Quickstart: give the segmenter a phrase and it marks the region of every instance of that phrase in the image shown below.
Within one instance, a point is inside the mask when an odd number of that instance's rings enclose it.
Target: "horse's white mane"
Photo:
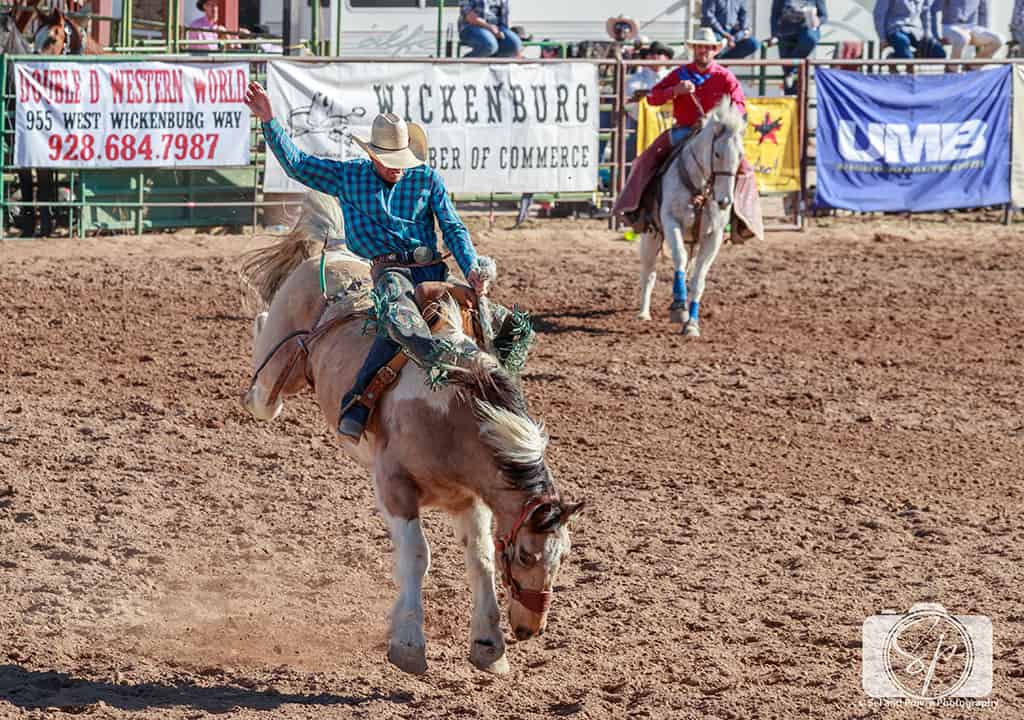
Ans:
[[[494,450],[497,457],[503,464],[519,466],[534,466],[542,463],[548,442],[548,437],[542,424],[536,423],[529,418],[491,404],[478,398],[475,402],[477,416],[481,420],[480,434],[483,440]]]
[[[502,407],[477,396],[473,400],[476,415],[480,423],[480,437],[494,452],[499,463],[505,467],[519,469],[542,468],[548,439],[542,423],[537,423],[523,413]],[[450,365],[446,367],[450,378],[465,388],[480,387],[487,383],[493,383],[492,374],[500,368],[496,358],[482,350],[468,360],[468,365]],[[469,341],[464,331],[461,310],[454,300],[447,298],[440,301],[443,321],[434,333],[435,337],[445,339],[457,345]]]
[[[744,116],[737,106],[733,103],[730,97],[724,96],[719,102],[708,114],[708,125],[715,123],[719,124],[726,128],[730,133],[735,134],[741,133],[745,131],[746,123]]]

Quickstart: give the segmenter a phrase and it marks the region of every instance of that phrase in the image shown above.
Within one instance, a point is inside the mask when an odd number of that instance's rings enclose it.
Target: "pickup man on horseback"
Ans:
[[[445,243],[468,282],[479,296],[486,293],[488,282],[466,228],[452,204],[441,176],[426,164],[428,144],[422,128],[391,113],[376,116],[370,139],[355,139],[369,157],[341,162],[309,155],[297,147],[274,116],[265,88],[253,81],[246,92],[246,104],[261,121],[266,142],[288,176],[316,190],[337,198],[343,210],[347,247],[354,253],[371,261],[379,323],[385,307],[388,321],[387,331],[402,345],[379,333],[374,342],[351,390],[342,398],[338,433],[359,440],[371,413],[363,398],[378,372],[404,347],[421,363],[435,363],[446,349],[433,337],[415,302],[414,290],[419,283],[446,280],[449,270],[436,246],[435,219],[440,226]]]
[[[644,191],[672,149],[684,141],[692,134],[707,112],[714,108],[724,96],[731,97],[733,104],[745,113],[745,97],[740,83],[732,72],[713,61],[723,45],[710,28],[701,27],[688,42],[694,61],[679,67],[654,86],[647,97],[650,105],[659,106],[672,101],[675,126],[664,133],[634,161],[625,185],[615,204],[614,213],[623,215],[633,224],[646,225],[640,207]]]

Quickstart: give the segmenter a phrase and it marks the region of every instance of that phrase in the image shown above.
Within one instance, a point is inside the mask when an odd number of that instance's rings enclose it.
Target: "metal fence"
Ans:
[[[250,127],[251,164],[240,168],[139,169],[57,169],[58,201],[46,204],[65,215],[69,234],[80,237],[95,232],[140,232],[162,228],[260,225],[272,210],[298,205],[298,197],[267,196],[262,192],[265,149],[257,122]],[[785,67],[797,67],[797,92],[802,170],[800,192],[788,198],[784,211],[773,216],[783,222],[767,223],[768,228],[802,228],[808,200],[808,183],[814,172],[814,72],[819,67],[854,67],[867,72],[935,72],[943,70],[948,61],[895,61],[866,59],[850,60],[752,60],[723,62],[739,76],[750,96],[768,89],[767,95],[779,95],[774,84]],[[599,187],[592,193],[536,193],[535,199],[576,205],[592,214],[606,214],[629,170],[627,146],[635,130],[626,122],[626,79],[639,66],[660,64],[652,61],[578,59],[568,61],[595,65],[599,74],[600,100],[599,149]],[[39,56],[0,56],[0,87],[4,88],[4,113],[0,114],[0,205],[4,222],[0,224],[0,240],[6,235],[9,217],[24,207],[40,205],[23,201],[15,190],[17,181],[13,159],[13,62],[40,60]],[[67,63],[116,63],[158,60],[166,62],[249,63],[251,78],[264,80],[268,55],[218,54],[199,58],[189,55],[122,55],[45,58],[49,61]],[[423,58],[330,58],[337,62],[401,63],[558,63],[566,60],[421,59]],[[518,202],[520,193],[455,196],[457,201]],[[957,65],[969,68],[994,61],[957,61]],[[291,61],[325,63],[324,57],[298,58]]]

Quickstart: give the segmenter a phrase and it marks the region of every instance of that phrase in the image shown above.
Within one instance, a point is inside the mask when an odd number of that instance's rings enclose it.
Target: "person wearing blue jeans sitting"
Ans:
[[[812,55],[820,39],[820,26],[827,21],[828,16],[825,0],[773,0],[770,17],[770,22],[772,37],[778,40],[779,56],[783,59],[803,59]],[[795,95],[798,91],[796,80],[797,67],[791,66],[783,69],[784,91],[786,95]]]
[[[725,40],[726,48],[717,55],[717,59],[742,59],[757,53],[761,46],[760,42],[752,36],[747,20],[746,0],[703,0],[702,25],[711,28],[719,40]]]
[[[519,37],[509,29],[509,0],[462,0],[460,6],[459,30],[460,42],[470,47],[471,51],[464,57],[519,57],[522,51],[522,43]]]
[[[880,40],[892,47],[892,58],[897,59],[930,58],[941,59],[947,56],[940,42],[932,33],[932,10],[933,0],[877,0],[874,12],[874,24]]]

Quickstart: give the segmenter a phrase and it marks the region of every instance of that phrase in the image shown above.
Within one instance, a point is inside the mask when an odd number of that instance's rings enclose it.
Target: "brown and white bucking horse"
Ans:
[[[583,505],[568,503],[558,491],[544,455],[548,440],[542,425],[530,418],[520,387],[493,356],[481,350],[448,369],[449,385],[435,391],[426,387],[424,371],[410,362],[380,401],[360,441],[338,436],[343,449],[372,473],[378,504],[395,546],[395,576],[400,591],[391,616],[388,660],[409,673],[425,673],[426,663],[422,585],[430,564],[430,552],[419,515],[424,507],[437,507],[450,514],[465,557],[473,598],[469,659],[477,668],[498,674],[509,671],[494,582],[496,549],[499,574],[509,593],[509,621],[517,639],[524,640],[545,631],[555,577],[570,548],[568,521]],[[335,199],[309,192],[302,217],[290,235],[276,245],[250,255],[241,273],[267,310],[255,319],[253,361],[257,373],[242,403],[256,419],[270,421],[282,411],[282,399],[311,385],[328,427],[335,428],[342,395],[352,384],[373,338],[363,334],[364,319],[345,298],[326,306],[318,257],[312,257],[327,237],[340,236],[340,209]],[[349,297],[370,288],[369,263],[341,249],[326,254],[323,285],[332,293],[347,288]],[[467,341],[459,310],[450,301],[440,309],[443,321],[434,334],[464,348]]]

